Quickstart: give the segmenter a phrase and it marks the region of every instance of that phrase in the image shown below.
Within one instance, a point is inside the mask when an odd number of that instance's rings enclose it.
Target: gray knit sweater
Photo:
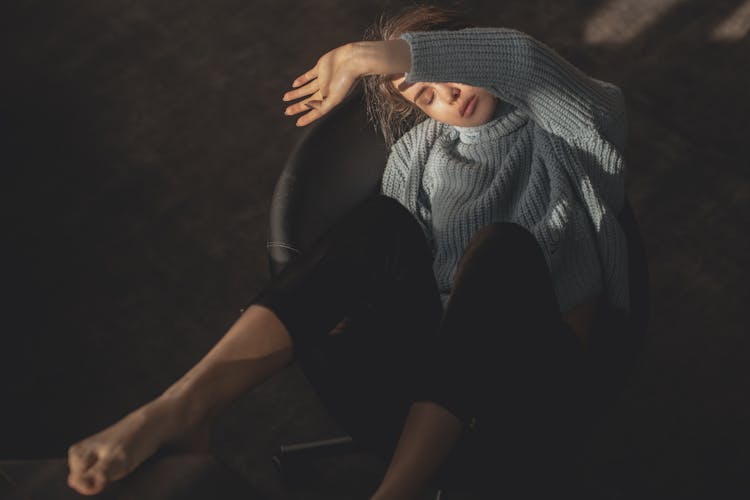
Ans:
[[[623,94],[617,86],[585,75],[543,43],[526,34],[508,28],[471,28],[457,31],[408,32],[400,37],[410,44],[413,67],[406,75],[406,82],[458,82],[485,88],[499,99],[495,115],[491,122],[475,127],[456,127],[429,118],[404,134],[392,147],[383,177],[381,193],[398,200],[417,218],[433,250],[433,268],[444,305],[448,301],[457,264],[472,236],[482,227],[496,221],[514,221],[530,231],[540,245],[552,275],[560,313],[603,293],[612,306],[628,314],[629,304],[626,238],[616,216],[623,207],[625,167],[623,155],[627,126]]]

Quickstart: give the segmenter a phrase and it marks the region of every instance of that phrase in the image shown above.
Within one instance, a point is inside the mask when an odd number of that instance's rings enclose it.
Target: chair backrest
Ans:
[[[362,87],[360,82],[343,103],[323,117],[307,127],[288,159],[277,182],[271,203],[268,248],[271,274],[275,275],[295,256],[306,249],[329,227],[341,216],[367,197],[378,192],[387,157],[387,150],[382,139],[367,122],[364,105]]]
[[[378,192],[387,157],[387,150],[382,139],[367,122],[362,100],[363,94],[361,84],[340,106],[308,127],[298,141],[285,166],[276,185],[271,204],[268,249],[271,274],[275,275],[292,259],[311,245],[336,220],[362,200]],[[639,336],[644,335],[649,316],[649,279],[647,261],[642,238],[629,201],[626,196],[624,207],[618,217],[628,241],[631,312],[631,329]]]

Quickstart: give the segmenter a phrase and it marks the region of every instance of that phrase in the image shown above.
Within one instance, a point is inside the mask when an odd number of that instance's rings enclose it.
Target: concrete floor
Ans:
[[[69,444],[102,428],[162,392],[210,348],[269,279],[265,249],[270,196],[285,159],[301,132],[283,112],[281,94],[327,50],[356,39],[381,9],[406,2],[182,0],[169,1],[48,2],[6,1],[0,9],[0,137],[3,288],[2,409],[0,413],[0,459],[63,457]],[[596,435],[589,458],[593,480],[616,498],[740,498],[749,493],[750,345],[747,321],[750,187],[748,2],[721,0],[630,0],[598,1],[511,0],[499,2],[473,0],[457,3],[489,24],[518,28],[543,40],[592,76],[619,84],[626,94],[630,120],[627,190],[646,244],[651,274],[652,316],[648,342],[625,392]],[[375,486],[383,465],[364,455],[332,460],[313,484],[291,489],[282,487],[268,459],[280,443],[338,434],[295,365],[237,401],[221,418],[214,436],[215,454],[269,498],[351,498]]]

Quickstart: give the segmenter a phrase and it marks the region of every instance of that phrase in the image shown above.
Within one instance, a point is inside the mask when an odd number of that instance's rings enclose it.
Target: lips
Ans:
[[[464,117],[465,113],[476,99],[477,97],[478,96],[474,95],[467,100],[463,103],[459,111],[461,117]]]

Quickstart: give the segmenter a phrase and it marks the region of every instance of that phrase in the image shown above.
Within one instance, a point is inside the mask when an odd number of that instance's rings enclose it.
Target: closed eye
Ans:
[[[434,90],[427,86],[422,86],[416,93],[414,96],[413,101],[415,104],[420,103],[423,105],[428,105],[432,103],[434,96]],[[429,96],[430,96],[428,101],[425,101],[422,96],[429,91]]]

